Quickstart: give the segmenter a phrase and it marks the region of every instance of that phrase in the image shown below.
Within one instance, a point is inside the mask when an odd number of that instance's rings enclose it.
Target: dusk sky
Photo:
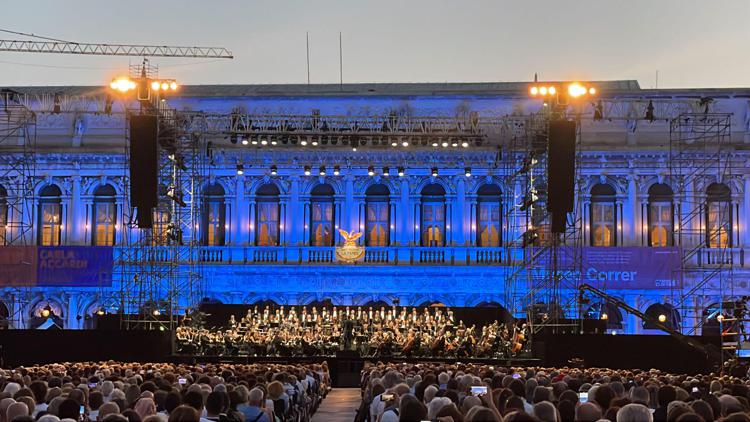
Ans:
[[[591,0],[447,1],[443,0],[313,1],[239,1],[131,0],[127,2],[92,0],[38,0],[3,4],[0,28],[82,42],[223,46],[234,52],[235,60],[156,58],[162,77],[175,78],[183,84],[257,84],[306,82],[305,33],[310,31],[311,83],[335,83],[339,82],[338,32],[343,32],[344,82],[454,82],[531,80],[536,71],[542,80],[592,79],[637,79],[643,88],[653,88],[657,69],[660,88],[699,87],[750,87],[750,24],[750,2],[742,0],[636,0],[622,1]],[[128,62],[140,62],[138,57],[101,57],[0,52],[0,86],[27,85],[106,85],[113,76],[126,73]],[[19,38],[8,34],[0,34],[0,39]]]

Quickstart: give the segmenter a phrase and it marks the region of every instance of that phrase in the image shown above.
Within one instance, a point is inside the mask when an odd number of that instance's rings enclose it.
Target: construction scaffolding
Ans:
[[[36,132],[36,114],[23,104],[19,95],[11,90],[3,90],[0,94],[0,246],[28,246],[32,244],[35,162]],[[0,310],[5,315],[0,315],[0,323],[9,328],[23,328],[24,319],[23,312],[31,299],[31,291],[29,286],[10,286],[5,293],[4,301],[10,308]]]
[[[669,158],[670,176],[677,189],[675,201],[674,244],[681,248],[681,264],[672,289],[673,314],[668,317],[668,322],[686,334],[698,335],[710,325],[719,326],[725,350],[733,354],[738,345],[735,332],[730,328],[737,327],[734,309],[726,309],[738,299],[734,291],[732,246],[736,241],[736,214],[733,210],[731,191],[727,183],[735,173],[731,153],[731,113],[709,113],[707,103],[704,113],[685,113],[671,120]],[[720,297],[713,297],[715,311],[706,314],[702,298],[709,296],[709,290],[721,292]]]
[[[147,110],[157,116],[157,136],[159,161],[158,180],[159,205],[153,211],[153,228],[138,228],[132,215],[129,216],[129,223],[123,241],[124,246],[117,262],[120,276],[120,298],[121,327],[127,329],[154,329],[173,330],[177,325],[181,316],[198,303],[202,295],[202,278],[197,264],[200,227],[199,214],[200,200],[199,187],[205,171],[205,162],[202,152],[201,138],[186,131],[179,113],[162,103],[157,103],[158,107]]]

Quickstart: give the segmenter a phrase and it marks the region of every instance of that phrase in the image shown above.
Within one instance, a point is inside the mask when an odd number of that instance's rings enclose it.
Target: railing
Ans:
[[[392,246],[390,247],[366,247],[364,256],[359,263],[370,265],[424,265],[467,266],[520,266],[524,256],[522,247],[513,248],[464,246],[430,247],[406,246]],[[283,246],[272,247],[254,246],[201,246],[194,249],[194,260],[208,264],[229,264],[252,265],[285,264],[289,265],[312,264],[337,264],[335,247]],[[750,262],[745,263],[745,248],[700,248],[687,260],[688,268],[712,268],[732,266],[734,268],[750,267]],[[118,246],[115,250],[115,261],[121,261],[159,263],[171,262],[173,256],[181,256],[174,247],[136,248],[127,250]]]

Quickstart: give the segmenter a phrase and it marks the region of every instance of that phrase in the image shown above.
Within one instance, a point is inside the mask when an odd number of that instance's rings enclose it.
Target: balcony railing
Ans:
[[[363,258],[359,263],[369,265],[427,265],[450,266],[493,266],[520,265],[523,261],[523,249],[517,248],[458,246],[436,247],[395,246],[391,247],[367,247]],[[193,248],[193,256],[196,261],[208,264],[263,265],[275,264],[284,265],[326,265],[337,264],[334,247],[289,246],[285,247],[217,246],[212,247],[201,246]],[[702,248],[691,254],[686,264],[688,268],[714,268],[731,266],[735,268],[750,267],[750,263],[745,263],[745,248]],[[128,248],[115,247],[115,261],[137,262],[154,264],[171,262],[188,258],[187,247]]]

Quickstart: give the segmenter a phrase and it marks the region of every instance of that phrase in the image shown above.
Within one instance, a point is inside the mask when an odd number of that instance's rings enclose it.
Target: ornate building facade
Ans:
[[[297,136],[283,137],[214,136],[201,151],[207,163],[193,191],[201,201],[186,238],[195,238],[204,297],[226,303],[252,303],[269,300],[281,304],[306,304],[329,300],[337,305],[396,304],[412,306],[440,303],[450,306],[502,306],[519,316],[525,315],[522,300],[532,286],[515,275],[528,224],[524,219],[524,189],[512,177],[524,165],[492,131],[467,143],[449,136],[422,141],[406,134],[386,145],[345,145],[335,132],[324,140]],[[596,82],[600,95],[577,106],[572,114],[581,121],[576,207],[581,247],[586,253],[610,253],[652,257],[653,251],[678,247],[684,262],[666,271],[680,271],[681,288],[662,284],[648,269],[582,266],[582,277],[608,282],[607,292],[641,311],[679,304],[680,320],[699,319],[728,296],[749,295],[744,248],[750,241],[750,174],[746,148],[750,139],[750,90],[642,90],[635,81]],[[4,169],[0,181],[0,243],[8,245],[114,247],[114,266],[121,250],[127,247],[132,220],[128,197],[128,123],[122,111],[127,102],[107,99],[104,90],[84,87],[48,88],[16,88],[18,101],[34,112],[33,197],[13,199],[11,168]],[[168,102],[175,110],[249,116],[248,127],[254,124],[252,116],[274,116],[282,123],[290,116],[310,116],[332,124],[336,118],[362,124],[358,116],[382,116],[486,122],[498,127],[545,108],[542,100],[527,98],[527,83],[489,84],[421,84],[318,86],[186,86]],[[48,305],[66,328],[83,328],[97,311],[117,312],[106,298],[121,290],[122,274],[114,267],[111,283],[54,282],[2,288],[3,313],[18,315],[16,326],[25,327]],[[675,136],[675,120],[685,113],[730,113],[726,166],[705,168],[687,189],[675,179],[670,138]],[[341,242],[338,229],[363,233],[358,242],[365,247],[365,258],[353,265],[337,262],[333,248]],[[611,315],[611,328],[628,333],[644,333],[643,324],[633,316]],[[701,204],[701,216],[692,223],[695,233],[679,225],[691,204]],[[153,238],[168,241],[167,220],[155,215]],[[586,309],[582,315],[592,317],[618,310]],[[705,274],[713,269],[729,276],[705,280]],[[632,282],[639,270],[648,280]],[[497,133],[526,129],[500,127]],[[703,158],[698,151],[694,158],[697,167]],[[19,133],[19,143],[32,134]]]

